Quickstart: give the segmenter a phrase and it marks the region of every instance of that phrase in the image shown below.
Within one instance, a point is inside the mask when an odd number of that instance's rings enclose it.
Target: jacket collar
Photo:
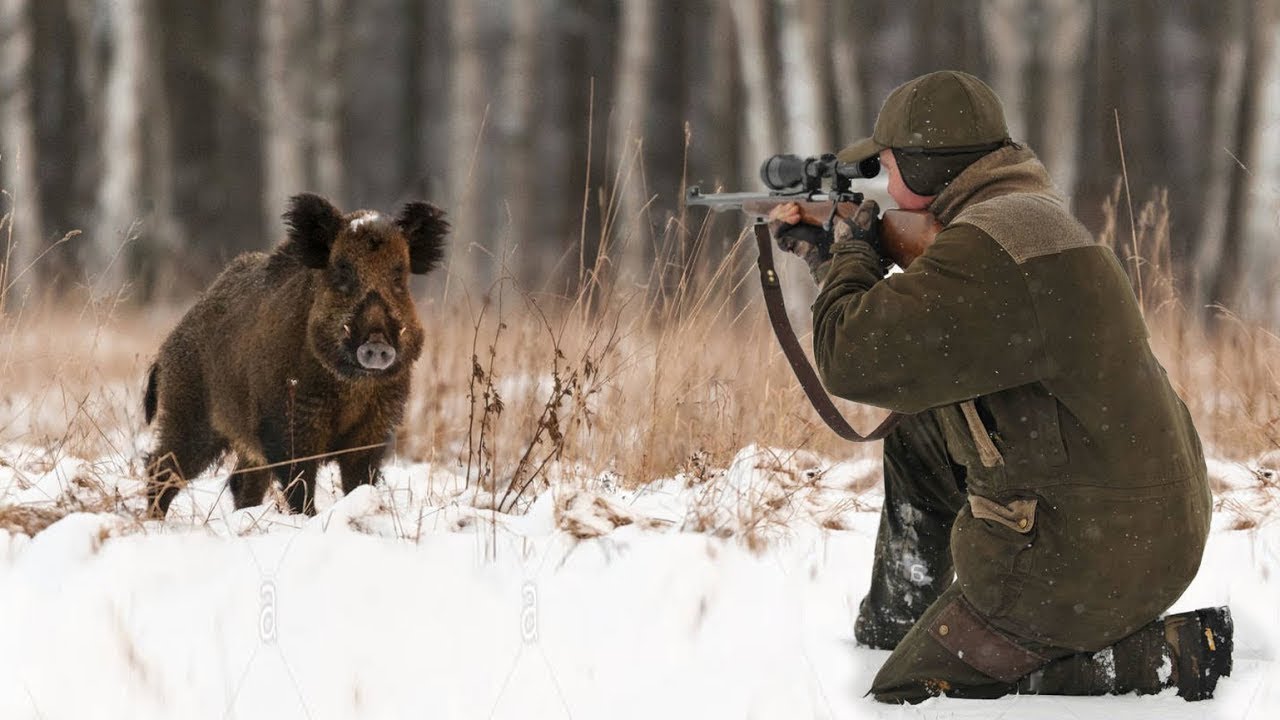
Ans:
[[[1062,198],[1043,165],[1032,151],[1024,146],[1014,144],[996,150],[976,161],[957,176],[931,203],[929,210],[943,226],[950,225],[964,208],[994,197],[1015,193],[1037,193],[1049,195],[1062,203]]]

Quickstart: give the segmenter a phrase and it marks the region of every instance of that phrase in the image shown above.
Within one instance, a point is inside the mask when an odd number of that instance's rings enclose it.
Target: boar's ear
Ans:
[[[444,238],[451,226],[444,219],[444,211],[427,202],[411,202],[406,203],[396,221],[408,241],[410,254],[410,271],[415,274],[424,274],[437,267],[444,257]]]
[[[296,255],[306,267],[316,269],[323,268],[327,265],[331,247],[342,225],[341,214],[329,201],[315,194],[305,193],[291,197],[287,211],[283,215],[287,228],[288,239],[287,244],[289,250]]]

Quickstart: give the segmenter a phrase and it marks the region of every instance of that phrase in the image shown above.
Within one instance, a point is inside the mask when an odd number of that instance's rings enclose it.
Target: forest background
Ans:
[[[190,298],[238,251],[268,248],[281,237],[280,214],[287,196],[306,189],[328,195],[341,207],[392,208],[407,198],[427,198],[450,209],[456,230],[449,272],[459,282],[483,289],[502,274],[502,261],[527,288],[573,294],[611,237],[621,249],[610,265],[615,277],[644,282],[677,218],[685,183],[740,189],[758,189],[757,167],[771,153],[825,153],[869,132],[881,101],[894,86],[922,72],[954,67],[985,77],[1005,101],[1012,135],[1037,150],[1087,226],[1101,232],[1104,203],[1122,177],[1135,204],[1167,192],[1176,283],[1190,308],[1219,304],[1273,324],[1280,315],[1280,244],[1274,242],[1280,209],[1280,64],[1275,57],[1277,5],[1273,0],[1092,2],[1088,0],[889,1],[885,0],[363,0],[235,0],[1,0],[0,13],[0,167],[13,219],[10,263],[11,297],[55,299],[76,288],[127,292],[133,303]],[[711,235],[717,249],[736,241],[741,221],[717,220]]]
[[[133,464],[149,440],[139,413],[141,381],[165,331],[232,256],[278,243],[286,198],[302,190],[327,194],[340,208],[394,210],[405,200],[425,198],[446,208],[454,227],[446,268],[414,286],[429,333],[398,451],[414,459],[445,458],[500,487],[546,470],[530,449],[640,482],[699,467],[724,467],[747,443],[860,455],[825,431],[803,398],[764,321],[743,217],[683,208],[684,189],[760,189],[759,162],[775,153],[819,154],[867,134],[888,91],[918,74],[942,68],[966,69],[989,81],[1003,99],[1012,135],[1036,150],[1084,223],[1125,262],[1152,329],[1152,343],[1214,453],[1241,460],[1280,446],[1280,70],[1278,1],[888,0],[316,0],[0,0],[0,386],[0,440],[94,459],[107,452]],[[801,263],[782,261],[794,323],[803,336],[813,290]],[[865,428],[878,412],[845,406]]]

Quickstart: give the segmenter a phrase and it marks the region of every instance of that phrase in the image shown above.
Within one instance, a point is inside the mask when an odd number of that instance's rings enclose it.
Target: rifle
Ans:
[[[853,179],[874,177],[879,171],[878,158],[853,164],[837,162],[834,155],[802,159],[794,155],[775,155],[763,162],[760,175],[770,192],[743,192],[704,194],[698,185],[688,187],[685,205],[707,207],[713,211],[741,210],[754,218],[756,223],[764,222],[772,208],[785,203],[798,203],[807,221],[831,231],[836,216],[851,218],[864,198],[863,193],[852,191]],[[925,251],[942,227],[928,211],[894,210],[882,212],[880,240],[882,251],[901,268],[905,268]]]
[[[788,319],[784,301],[773,259],[772,243],[766,217],[776,205],[794,202],[800,205],[804,219],[831,231],[836,216],[851,217],[864,199],[863,193],[852,191],[852,179],[873,177],[879,173],[879,159],[873,158],[861,163],[839,163],[833,155],[802,159],[793,155],[774,155],[761,166],[761,176],[770,193],[747,192],[703,194],[698,186],[690,186],[686,196],[686,206],[706,206],[714,211],[741,210],[754,217],[754,231],[759,252],[758,264],[765,303],[773,330],[803,390],[820,417],[840,437],[855,442],[881,440],[895,427],[901,416],[892,412],[868,435],[859,434],[835,407],[803,350]],[[904,269],[930,246],[941,227],[931,214],[921,211],[887,210],[882,215],[880,237],[882,252]]]

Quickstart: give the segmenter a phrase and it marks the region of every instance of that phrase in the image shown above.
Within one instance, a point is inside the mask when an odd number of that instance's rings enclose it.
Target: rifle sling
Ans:
[[[890,413],[869,435],[863,436],[850,425],[833,403],[804,352],[788,318],[784,298],[774,263],[771,238],[766,222],[757,222],[754,227],[759,253],[757,261],[765,304],[774,333],[793,371],[810,402],[823,421],[841,438],[854,442],[868,442],[882,439],[892,431],[902,416],[898,413]]]

